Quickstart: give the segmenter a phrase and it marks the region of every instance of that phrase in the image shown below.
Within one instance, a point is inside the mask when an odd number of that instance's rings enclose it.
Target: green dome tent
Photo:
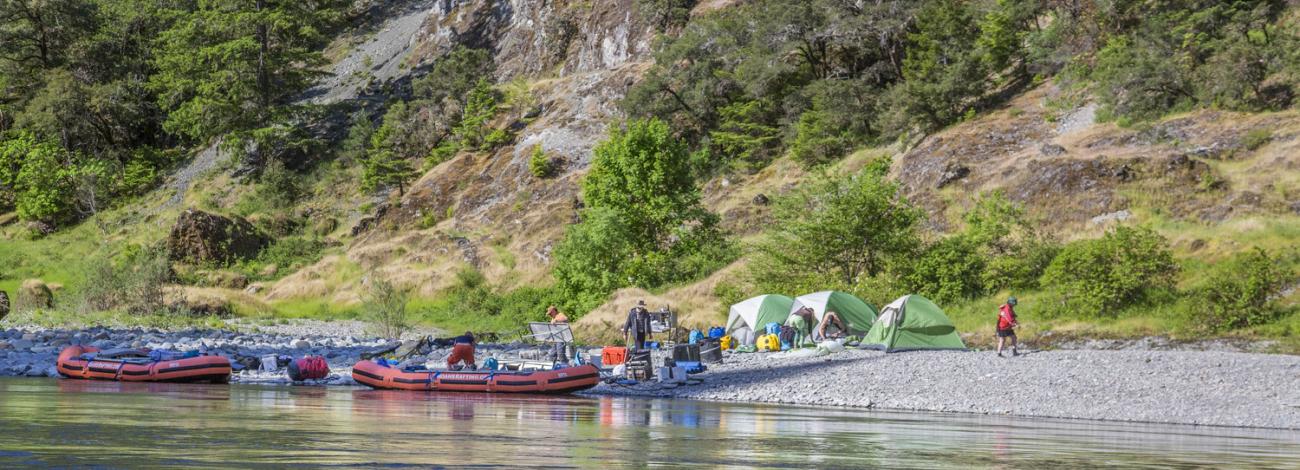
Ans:
[[[874,306],[849,293],[838,291],[822,291],[801,296],[795,299],[790,311],[791,315],[803,307],[810,307],[814,310],[815,318],[820,322],[824,320],[825,312],[830,311],[836,312],[849,329],[849,334],[853,336],[861,336],[869,331],[876,319],[878,312]]]
[[[882,309],[879,316],[861,345],[862,348],[882,350],[886,352],[894,352],[916,350],[966,350],[965,346],[956,331],[955,327],[943,311],[930,300],[918,295],[908,295],[900,298]]]
[[[790,308],[794,300],[786,296],[773,294],[756,296],[735,304],[730,307],[726,330],[728,334],[738,329],[747,328],[754,332],[760,332],[767,323],[776,323],[783,324],[791,312]],[[753,342],[754,335],[750,335],[749,343]]]

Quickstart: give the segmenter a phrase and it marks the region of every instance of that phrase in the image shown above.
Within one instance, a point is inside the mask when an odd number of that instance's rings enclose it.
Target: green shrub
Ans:
[[[327,244],[318,237],[292,236],[280,238],[262,250],[254,260],[244,261],[238,265],[238,269],[252,279],[264,279],[273,276],[265,276],[260,272],[264,267],[272,265],[278,266],[276,272],[292,272],[315,263],[320,260]]]
[[[526,287],[503,292],[492,287],[477,269],[467,266],[456,272],[456,282],[442,293],[420,313],[438,326],[479,331],[504,332],[518,330],[531,321],[545,321],[544,314],[548,305],[556,305],[575,313],[588,311],[569,308],[571,304],[556,289],[549,287]],[[570,314],[569,318],[575,321],[578,315]]]
[[[715,150],[713,154],[719,156],[739,166],[742,171],[752,171],[765,165],[780,146],[780,130],[769,122],[773,120],[774,114],[767,103],[757,100],[734,102],[719,109],[720,121],[716,129],[710,133],[711,144]]]
[[[539,144],[534,147],[529,160],[529,168],[531,173],[538,178],[548,178],[554,175],[556,167],[553,161],[544,151],[541,145]]]
[[[1250,131],[1245,134],[1242,139],[1242,145],[1249,151],[1253,151],[1258,149],[1272,141],[1273,137],[1273,133],[1271,129],[1262,128],[1258,128]]]
[[[910,272],[906,278],[907,282],[917,292],[941,303],[953,302],[976,297],[985,293],[984,284],[985,258],[979,253],[978,246],[973,240],[959,235],[946,238],[932,245],[907,265]]]
[[[732,282],[726,281],[719,281],[714,287],[712,295],[720,301],[724,308],[728,306],[733,305],[747,298],[748,296],[743,288]]]
[[[1199,319],[1211,330],[1221,330],[1266,324],[1278,319],[1283,312],[1274,299],[1290,280],[1276,261],[1264,249],[1256,248],[1216,265],[1205,282],[1193,290]]]
[[[484,137],[483,142],[479,149],[482,151],[488,151],[507,144],[512,141],[514,137],[512,133],[505,129],[494,129]]]
[[[124,193],[130,195],[141,195],[152,189],[160,179],[156,168],[149,162],[138,159],[133,159],[126,164],[123,170],[121,185]]]
[[[775,199],[772,219],[780,221],[756,247],[758,253],[752,268],[755,285],[762,291],[777,292],[781,288],[796,286],[813,287],[818,285],[846,287],[856,285],[864,277],[872,277],[884,272],[893,260],[915,253],[919,246],[917,228],[923,214],[899,194],[898,184],[883,179],[889,160],[883,157],[856,176],[823,175],[804,183],[789,194]]]
[[[484,76],[491,76],[495,68],[490,50],[484,49],[475,49],[459,46],[435,62],[428,74],[413,81],[413,91],[415,96],[422,100],[436,103],[447,99],[462,100]]]
[[[259,177],[259,183],[255,192],[257,197],[270,207],[289,208],[302,196],[305,191],[301,182],[302,176],[287,168],[279,158],[269,161]]]
[[[468,92],[460,123],[455,127],[454,132],[457,138],[461,143],[463,148],[472,149],[479,148],[484,145],[487,134],[487,124],[496,114],[498,101],[496,92],[487,79],[480,79],[474,87]]]
[[[1141,302],[1153,291],[1171,289],[1179,270],[1165,239],[1150,229],[1119,227],[1099,239],[1081,240],[1066,245],[1047,268],[1041,280],[1043,286],[1055,291],[1066,308],[1082,309],[1099,316],[1115,316],[1123,309]]]
[[[595,148],[591,170],[582,182],[582,196],[588,207],[582,211],[582,222],[569,227],[554,252],[554,274],[561,290],[575,298],[575,303],[589,305],[597,303],[613,290],[625,286],[657,287],[666,283],[695,279],[718,265],[718,257],[731,252],[726,240],[717,228],[717,216],[701,207],[699,190],[695,184],[685,144],[674,137],[666,124],[658,120],[629,122],[626,129],[612,129],[609,139]]]
[[[20,134],[15,137],[0,142],[0,186],[6,186],[12,189],[18,216],[24,220],[36,220],[55,223],[71,218],[75,202],[74,184],[77,174],[77,167],[70,165],[75,157],[56,143],[40,141],[30,134]]]
[[[426,159],[426,167],[431,168],[448,160],[455,156],[460,149],[460,143],[452,137],[448,137],[441,140],[432,150]]]
[[[363,310],[363,315],[371,324],[377,335],[386,338],[398,338],[411,327],[412,319],[407,307],[410,296],[410,290],[399,287],[388,281],[371,274],[370,286],[365,299]]]
[[[88,260],[83,271],[85,275],[79,284],[80,311],[87,313],[120,310],[133,314],[142,315],[158,313],[166,308],[163,288],[172,278],[171,266],[166,250],[159,247],[144,248],[134,245],[129,247],[117,258],[98,257]]]
[[[987,293],[1004,289],[1019,290],[1032,290],[1040,287],[1039,280],[1047,268],[1060,251],[1060,245],[1051,240],[1035,240],[1028,242],[1020,243],[1013,252],[989,257],[982,275],[982,283]]]

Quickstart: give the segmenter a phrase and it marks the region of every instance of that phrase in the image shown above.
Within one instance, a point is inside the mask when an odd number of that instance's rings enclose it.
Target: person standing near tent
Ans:
[[[628,341],[629,336],[635,340],[635,349],[639,351],[645,349],[646,340],[651,338],[651,313],[646,309],[644,300],[639,300],[637,305],[630,310],[626,321],[622,331],[625,337],[625,344],[630,344]]]
[[[1006,303],[999,308],[999,312],[996,331],[996,335],[998,339],[997,354],[1000,357],[1004,357],[1002,353],[1006,339],[1010,338],[1012,353],[1013,356],[1018,356],[1017,342],[1017,338],[1014,330],[1018,325],[1014,308],[1018,300],[1014,297],[1009,297]]]
[[[551,360],[555,362],[568,363],[569,359],[567,349],[567,343],[563,341],[556,341],[553,346]],[[567,325],[568,321],[567,317],[558,310],[556,306],[552,305],[548,307],[546,314],[550,319],[551,325]]]
[[[792,314],[788,322],[789,325],[795,329],[795,337],[789,341],[792,345],[802,343],[805,338],[812,338],[813,329],[818,322],[814,310],[810,307],[803,307]]]

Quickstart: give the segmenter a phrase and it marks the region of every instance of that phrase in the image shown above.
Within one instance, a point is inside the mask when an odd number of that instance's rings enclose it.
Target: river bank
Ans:
[[[915,352],[890,354],[852,349],[837,354],[810,358],[789,357],[789,353],[729,355],[724,363],[710,366],[701,383],[667,388],[654,383],[625,386],[605,384],[587,393],[598,394],[824,406],[1180,424],[1292,429],[1300,429],[1300,356],[1210,351],[1106,350],[1031,351],[1020,356],[1000,358],[992,352]]]
[[[631,386],[603,384],[583,394],[653,397],[858,408],[1267,428],[1300,429],[1300,356],[1218,351],[1131,349],[1115,350],[1071,350],[1029,351],[1019,357],[998,358],[993,352],[919,352],[890,354],[852,349],[821,357],[797,357],[791,353],[727,354],[724,363],[712,365],[707,373],[694,376],[698,383],[673,387],[650,383]],[[319,355],[326,358],[333,373],[316,385],[354,385],[349,368],[367,352],[393,345],[393,341],[369,336],[361,322],[322,322],[309,320],[271,323],[234,323],[229,330],[182,330],[130,329],[97,327],[79,330],[14,327],[0,331],[0,376],[58,376],[53,364],[60,349],[70,344],[87,344],[103,348],[129,347],[188,350],[196,348],[238,359],[271,355]],[[541,359],[548,351],[532,344],[481,344],[478,357]],[[234,383],[289,384],[284,372],[264,372],[251,367],[231,375]],[[435,347],[415,359],[437,365],[449,350]]]

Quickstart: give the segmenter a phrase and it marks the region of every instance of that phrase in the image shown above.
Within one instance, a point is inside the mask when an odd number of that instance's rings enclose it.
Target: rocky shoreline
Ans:
[[[724,363],[712,365],[687,385],[603,383],[583,395],[631,396],[894,410],[926,411],[1300,430],[1300,356],[1214,351],[1136,349],[1031,351],[1018,357],[999,358],[991,352],[920,352],[889,354],[851,349],[826,356],[801,357],[801,353],[727,354]],[[331,375],[311,385],[354,385],[349,368],[367,352],[395,345],[394,341],[368,336],[361,322],[325,322],[304,320],[266,324],[232,323],[233,330],[175,330],[95,327],[77,330],[16,327],[0,330],[0,376],[56,377],[54,362],[60,350],[69,344],[86,344],[104,348],[127,347],[187,350],[198,349],[239,359],[272,355],[319,355],[328,359]],[[542,359],[548,351],[535,344],[481,344],[478,357]],[[232,374],[233,383],[290,384],[283,371],[263,371],[250,367]],[[413,361],[438,363],[450,350],[434,347],[417,353]]]
[[[851,349],[821,357],[801,357],[788,353],[728,355],[723,364],[712,365],[699,383],[674,386],[646,383],[631,386],[604,384],[586,394],[656,397],[913,411],[948,412],[1036,417],[1265,428],[1300,430],[1300,356],[1204,351],[1117,350],[1074,350],[1030,351],[1018,357],[998,358],[994,352],[914,352],[886,354],[880,352]]]
[[[366,353],[398,346],[401,342],[370,336],[364,323],[355,321],[334,321],[294,320],[269,323],[231,322],[229,330],[201,329],[166,330],[143,328],[92,327],[78,330],[21,326],[0,329],[0,376],[59,377],[55,364],[58,354],[68,345],[81,344],[103,349],[124,348],[142,348],[186,351],[195,350],[230,357],[237,370],[231,376],[231,383],[260,384],[292,384],[282,367],[274,371],[260,371],[260,359],[267,356],[289,356],[295,358],[310,355],[325,357],[332,372],[320,381],[308,381],[308,385],[356,385],[351,376],[351,367]],[[478,356],[541,358],[545,353],[544,349],[520,343],[480,345]],[[411,357],[414,362],[438,362],[450,352],[450,348],[429,348]],[[418,331],[406,335],[412,337],[438,333],[434,331]]]

